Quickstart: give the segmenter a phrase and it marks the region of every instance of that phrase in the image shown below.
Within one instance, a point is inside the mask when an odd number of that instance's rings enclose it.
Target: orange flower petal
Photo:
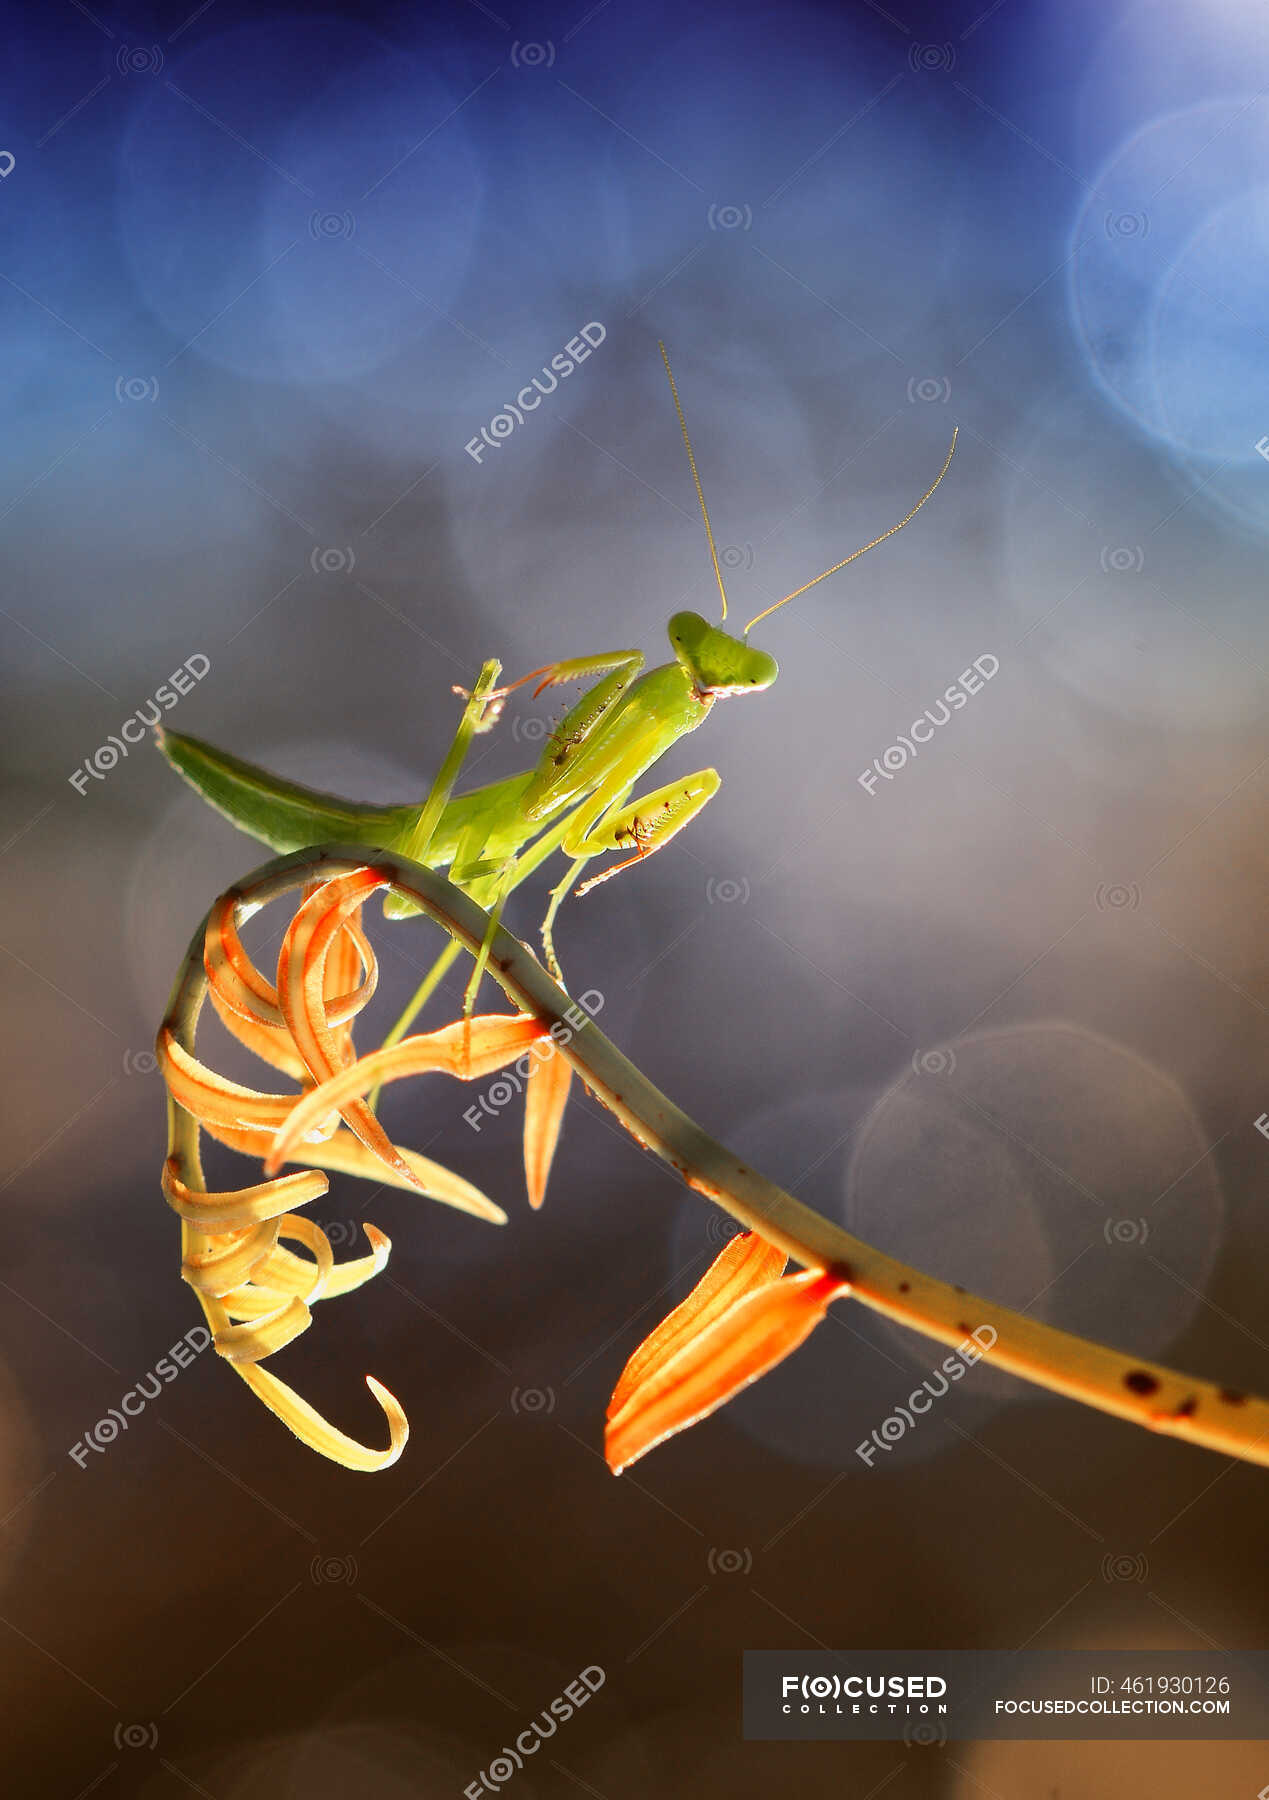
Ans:
[[[400,1456],[409,1436],[408,1421],[398,1401],[385,1386],[367,1374],[366,1383],[387,1419],[391,1443],[386,1450],[376,1451],[352,1439],[332,1425],[286,1383],[254,1362],[234,1362],[230,1364],[261,1400],[307,1447],[353,1471],[372,1472],[391,1466]]]
[[[212,1192],[191,1190],[181,1179],[176,1159],[168,1158],[162,1173],[162,1190],[166,1199],[180,1217],[205,1233],[217,1234],[288,1214],[296,1206],[309,1203],[327,1193],[329,1185],[326,1176],[315,1170],[298,1172],[236,1191]],[[262,1132],[265,1144],[272,1140]]]
[[[204,940],[204,965],[212,993],[240,1019],[284,1033],[288,1027],[274,986],[262,975],[240,942],[236,921],[240,898],[232,892],[221,897],[209,915]],[[326,986],[326,1023],[331,1026],[343,1025],[367,1004],[377,986],[377,961],[358,919],[345,922],[333,948],[333,974]],[[306,899],[329,884],[319,882],[306,891]],[[355,985],[359,968],[365,972],[361,985]]]
[[[252,1272],[277,1244],[278,1226],[277,1221],[265,1221],[241,1231],[208,1238],[205,1247],[187,1254],[181,1265],[181,1277],[199,1292],[219,1297],[232,1291],[250,1278]]]
[[[285,1028],[276,990],[259,972],[241,944],[236,927],[238,896],[232,890],[220,898],[209,914],[204,939],[204,966],[211,987],[230,1009],[246,1020],[276,1028]]]
[[[236,1084],[210,1070],[181,1046],[168,1027],[163,1026],[156,1041],[156,1051],[165,1081],[174,1100],[202,1123],[232,1126],[252,1126],[276,1129],[286,1121],[301,1096],[270,1094]]]
[[[276,1309],[295,1293],[308,1305],[353,1291],[382,1271],[387,1264],[391,1248],[391,1239],[367,1221],[362,1226],[372,1251],[369,1255],[335,1264],[327,1237],[314,1225],[311,1238],[305,1238],[314,1252],[315,1264],[275,1248],[254,1270],[250,1282],[222,1298],[222,1305],[234,1321],[260,1320]],[[279,1236],[295,1235],[291,1228],[300,1221],[284,1221]]]
[[[261,1319],[279,1308],[287,1297],[274,1291],[258,1287],[253,1281],[235,1289],[219,1299],[230,1321],[239,1322]]]
[[[838,1276],[811,1269],[765,1285],[746,1295],[637,1385],[607,1426],[605,1452],[610,1468],[617,1474],[670,1436],[705,1417],[796,1349],[823,1317],[830,1301],[848,1288]]]
[[[346,1066],[356,1058],[350,1023],[370,1000],[377,988],[378,963],[362,925],[363,905],[358,905],[345,920],[329,945],[322,983],[326,1025],[333,1028],[331,1043],[338,1067]],[[302,905],[328,885],[321,880],[306,884],[302,896]]]
[[[285,1028],[267,1026],[233,1008],[215,984],[209,984],[209,996],[214,1010],[232,1036],[262,1059],[281,1072],[298,1081],[303,1079],[307,1073],[303,1063],[291,1047]]]
[[[312,1253],[312,1260],[297,1256],[277,1245],[252,1272],[252,1285],[274,1292],[274,1306],[284,1299],[296,1294],[309,1306],[326,1295],[326,1287],[334,1269],[334,1258],[329,1239],[324,1231],[311,1220],[298,1215],[288,1214],[279,1219],[279,1240],[290,1240],[304,1244]]]
[[[548,1178],[558,1141],[573,1074],[571,1066],[554,1042],[550,1042],[544,1058],[534,1052],[526,1085],[526,1105],[523,1141],[524,1160],[529,1203],[535,1210],[542,1207]]]
[[[780,1278],[787,1264],[786,1255],[755,1232],[745,1232],[731,1238],[692,1291],[636,1349],[622,1371],[609,1403],[606,1416],[610,1419],[620,1410],[637,1385],[665,1364],[687,1341],[690,1336],[709,1327],[743,1297]]]
[[[412,1174],[408,1179],[387,1168],[348,1131],[341,1127],[326,1143],[306,1144],[288,1153],[284,1159],[309,1167],[337,1171],[365,1179],[373,1179],[412,1192],[420,1190],[428,1197],[499,1225],[507,1222],[507,1214],[470,1182],[416,1151],[398,1147]],[[203,1129],[230,1148],[263,1161],[272,1148],[273,1131],[219,1126],[203,1122]]]
[[[475,1079],[512,1061],[548,1032],[530,1015],[483,1015],[459,1021],[432,1033],[407,1037],[395,1045],[370,1053],[310,1091],[282,1124],[265,1161],[265,1174],[273,1175],[313,1123],[332,1109],[341,1110],[379,1084],[438,1070],[465,1079]]]
[[[371,1247],[369,1255],[336,1264],[327,1278],[322,1298],[333,1298],[356,1289],[379,1273],[386,1266],[391,1249],[391,1239],[371,1223],[363,1221],[363,1231]]]
[[[352,913],[358,911],[369,893],[388,884],[386,877],[370,869],[361,869],[325,883],[299,909],[285,935],[279,956],[277,985],[280,1004],[297,1051],[317,1084],[326,1083],[345,1066],[345,1049],[328,1022],[325,1001],[326,962],[334,940]],[[346,1094],[326,1110],[337,1110],[347,1126],[382,1162],[414,1180],[409,1168],[362,1097]]]
[[[327,958],[324,979],[324,1000],[328,1024],[345,1026],[338,1035],[347,1052],[344,1061],[351,1061],[353,1054],[351,1033],[346,1024],[369,1002],[377,988],[378,964],[361,922],[362,910],[360,905],[347,920],[332,942]]]
[[[332,1027],[331,1042],[337,1066],[344,1067],[356,1059],[351,1026],[347,1023],[336,1025],[331,1015],[333,1006],[354,985],[360,972],[360,954],[355,932],[366,942],[360,930],[361,907],[359,906],[333,938],[326,956],[322,984],[323,1003],[327,1024]],[[377,982],[377,963],[375,963],[373,983],[369,983],[372,992]]]
[[[214,1345],[219,1355],[235,1363],[257,1363],[274,1354],[307,1330],[313,1321],[309,1309],[298,1296],[292,1296],[268,1314],[219,1329],[214,1333]]]
[[[332,941],[325,965],[325,997],[328,1003],[353,989],[361,973],[362,949],[368,946],[361,924],[362,908],[360,904],[346,921],[344,928]],[[372,966],[375,960],[372,953],[368,961]]]

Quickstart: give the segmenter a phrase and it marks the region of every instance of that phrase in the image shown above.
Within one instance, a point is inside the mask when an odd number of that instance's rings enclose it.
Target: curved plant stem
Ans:
[[[560,1049],[590,1091],[614,1114],[637,1141],[675,1168],[689,1185],[807,1268],[828,1271],[849,1285],[850,1297],[903,1325],[952,1347],[987,1326],[996,1334],[985,1359],[1025,1380],[1157,1432],[1269,1466],[1269,1401],[1233,1391],[1067,1333],[990,1302],[891,1257],[821,1216],[742,1163],[662,1094],[591,1021],[573,1030],[579,1009],[522,943],[500,926],[493,934],[488,970],[517,1010],[535,1015],[547,1027],[565,1024]],[[234,887],[245,915],[267,901],[312,879],[328,879],[364,866],[376,870],[475,957],[486,939],[490,916],[443,876],[399,855],[360,846],[326,845],[272,860]],[[173,993],[166,1023],[188,1049],[207,987],[202,964],[203,928],[201,924]],[[187,1186],[201,1188],[196,1122],[169,1099],[170,1154],[179,1157]],[[223,1326],[219,1303],[200,1295],[211,1328]]]

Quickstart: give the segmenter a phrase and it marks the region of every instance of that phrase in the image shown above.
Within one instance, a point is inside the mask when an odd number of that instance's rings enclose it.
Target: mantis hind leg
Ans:
[[[634,854],[592,876],[575,890],[579,896],[623,870],[643,860],[665,846],[684,829],[718,791],[722,781],[714,769],[706,769],[677,780],[631,802],[622,801],[606,810],[584,835],[573,841],[565,840],[564,849],[583,861],[617,848],[633,848]]]

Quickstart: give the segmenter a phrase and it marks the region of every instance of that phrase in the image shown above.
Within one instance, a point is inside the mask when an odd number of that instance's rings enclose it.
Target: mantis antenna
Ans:
[[[950,464],[955,449],[959,428],[956,426],[944,463],[934,481],[921,498],[901,520],[887,531],[757,615],[745,628],[744,634],[746,638],[755,625],[792,599],[796,598],[821,581],[832,575],[903,529],[930,498],[938,487]]]
[[[669,359],[663,342],[657,340],[669,382],[703,518],[722,605],[721,617],[725,622],[728,612],[727,598],[711,525],[690,439]]]

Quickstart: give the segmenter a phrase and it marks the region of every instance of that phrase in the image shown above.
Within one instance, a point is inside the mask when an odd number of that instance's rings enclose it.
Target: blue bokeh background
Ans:
[[[514,1118],[473,1136],[453,1093],[400,1087],[387,1102],[401,1138],[459,1165],[514,1213],[504,1233],[337,1183],[319,1216],[349,1240],[363,1209],[394,1236],[392,1273],[287,1352],[285,1373],[354,1432],[377,1427],[359,1378],[370,1367],[403,1398],[416,1432],[400,1465],[367,1483],[313,1461],[207,1358],[82,1472],[67,1449],[195,1318],[159,1188],[163,1099],[148,1047],[184,943],[212,897],[266,854],[202,808],[149,747],[71,781],[187,657],[211,665],[171,722],[316,785],[377,800],[420,797],[449,740],[459,684],[495,653],[508,672],[630,644],[659,659],[670,612],[717,599],[656,340],[671,349],[737,618],[746,620],[904,515],[961,429],[948,480],[908,531],[758,628],[783,673],[762,700],[721,705],[660,776],[717,766],[723,792],[667,854],[564,911],[559,940],[570,976],[605,993],[604,1025],[676,1100],[782,1183],[895,1253],[1042,1318],[1247,1389],[1266,1389],[1264,1184],[1266,536],[1269,532],[1269,24],[1250,0],[1125,4],[540,5],[131,8],[51,3],[7,10],[0,122],[0,603],[6,778],[0,814],[0,973],[5,989],[5,1249],[0,1258],[0,1645],[15,1793],[454,1794],[586,1663],[609,1671],[603,1694],[516,1783],[523,1795],[768,1794],[1006,1795],[1256,1793],[1265,1777],[1253,1745],[743,1745],[734,1696],[744,1647],[1118,1646],[1191,1651],[1264,1642],[1262,1473],[1139,1433],[983,1371],[874,1469],[853,1451],[931,1365],[927,1345],[850,1308],[754,1392],[614,1485],[597,1456],[604,1402],[624,1358],[721,1241],[704,1205],[576,1100],[544,1214],[524,1212]],[[472,763],[476,781],[525,765],[554,715],[551,695],[517,699]],[[384,1027],[430,957],[421,933],[380,928]],[[999,672],[913,755],[900,740],[969,665],[990,656]],[[517,394],[588,324],[596,349],[505,436]],[[542,896],[523,895],[512,923],[529,936]]]

